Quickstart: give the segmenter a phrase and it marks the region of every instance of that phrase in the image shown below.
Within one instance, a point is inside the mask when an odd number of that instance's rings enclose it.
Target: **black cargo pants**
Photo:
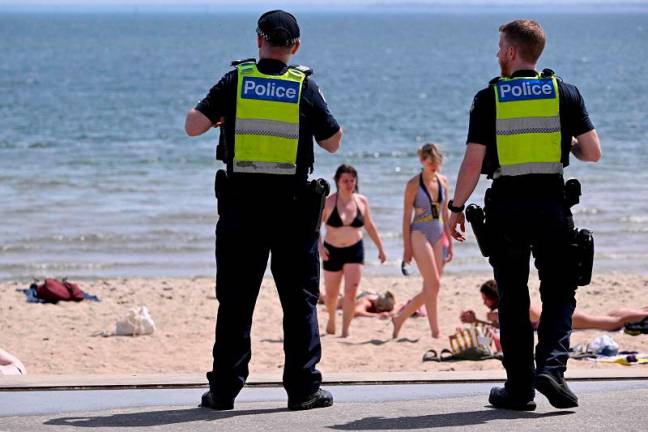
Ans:
[[[572,316],[576,306],[575,293],[577,287],[575,260],[570,243],[573,238],[573,222],[570,211],[564,203],[562,176],[539,186],[526,187],[521,183],[505,180],[495,180],[485,199],[488,230],[492,241],[491,263],[500,296],[499,313],[501,340],[504,357],[503,363],[507,373],[507,389],[513,394],[524,398],[533,395],[533,385],[536,373],[547,372],[561,378],[566,370],[572,325]],[[542,312],[538,329],[538,342],[535,355],[535,368],[533,354],[534,332],[529,315],[530,300],[528,286],[530,254],[535,258],[535,265],[539,274]]]
[[[282,194],[271,190],[264,194],[257,190],[233,192],[218,205],[220,215],[216,229],[216,295],[219,302],[213,358],[213,369],[208,375],[211,390],[219,400],[233,400],[242,388],[248,376],[248,364],[251,358],[251,326],[256,301],[269,256],[271,253],[271,271],[276,284],[283,312],[283,329],[285,358],[283,384],[290,398],[302,399],[318,390],[321,383],[321,374],[315,367],[322,357],[316,307],[319,296],[319,259],[318,246],[319,232],[312,228],[312,209],[306,208],[312,204],[292,194]]]

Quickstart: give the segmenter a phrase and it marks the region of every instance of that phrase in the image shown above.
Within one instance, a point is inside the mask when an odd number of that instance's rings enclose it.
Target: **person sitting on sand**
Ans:
[[[25,375],[27,372],[26,368],[20,360],[6,351],[0,348],[0,375]]]
[[[648,305],[638,309],[632,309],[626,308],[613,310],[603,315],[596,315],[588,313],[577,307],[572,318],[572,329],[595,329],[609,331],[614,331],[622,329],[626,323],[628,323],[640,321],[648,317]],[[480,288],[480,292],[485,306],[490,310],[486,316],[486,323],[499,328],[499,322],[497,309],[499,304],[499,295],[495,280],[487,280]],[[537,329],[540,319],[542,310],[538,305],[531,303],[529,311],[530,319],[534,328]],[[464,323],[485,322],[477,319],[474,311],[471,310],[461,311],[460,320]]]

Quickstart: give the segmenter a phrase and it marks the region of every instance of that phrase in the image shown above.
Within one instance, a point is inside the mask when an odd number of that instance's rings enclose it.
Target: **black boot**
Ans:
[[[539,373],[536,378],[535,388],[546,397],[552,406],[562,409],[577,407],[578,405],[578,398],[569,388],[563,378],[559,378],[549,373]]]
[[[315,408],[319,408],[328,407],[333,405],[333,397],[331,393],[323,389],[319,389],[318,391],[309,396],[304,399],[297,400],[289,398],[288,403],[288,408],[291,410],[307,410]]]
[[[493,407],[501,409],[507,409],[521,411],[534,411],[536,408],[536,404],[533,400],[533,398],[529,399],[528,397],[520,397],[510,394],[506,388],[502,387],[493,387],[490,392],[489,398],[489,402]]]
[[[206,392],[202,395],[201,402],[201,407],[209,408],[215,410],[232,410],[234,405],[234,400],[225,400],[217,398],[211,390]]]

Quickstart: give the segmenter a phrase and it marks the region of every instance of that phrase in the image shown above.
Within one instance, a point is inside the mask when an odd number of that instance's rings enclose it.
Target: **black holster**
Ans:
[[[320,178],[307,183],[305,188],[301,192],[297,194],[297,200],[300,201],[300,208],[302,212],[301,216],[309,232],[319,232],[321,227],[322,215],[326,198],[330,191],[330,186],[326,180]]]
[[[219,141],[216,147],[216,159],[223,162],[227,161],[229,156],[228,145],[226,138],[226,134],[224,126],[220,126],[219,131]]]
[[[586,229],[574,229],[569,247],[570,248],[574,264],[576,268],[576,281],[578,286],[584,286],[589,284],[591,280],[593,268],[594,250],[594,240],[592,232]],[[570,179],[565,182],[564,191],[564,205],[569,209],[580,202],[581,190],[581,183],[576,179]]]
[[[470,204],[466,209],[466,219],[471,225],[481,253],[485,257],[490,257],[490,246],[491,242],[486,225],[485,219],[486,219],[484,210],[479,206],[475,204]]]
[[[224,207],[227,202],[227,197],[229,193],[229,184],[227,174],[225,170],[221,169],[222,170],[218,170],[215,176],[214,188],[215,196],[217,200],[218,212],[219,216],[223,214]]]
[[[574,229],[572,240],[569,245],[576,270],[576,282],[578,286],[587,286],[591,281],[593,268],[594,250],[594,240],[592,232],[586,229]]]

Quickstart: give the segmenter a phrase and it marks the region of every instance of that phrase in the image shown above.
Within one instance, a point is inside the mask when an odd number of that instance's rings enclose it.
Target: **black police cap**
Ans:
[[[275,46],[291,46],[295,44],[300,36],[300,30],[295,17],[291,14],[282,10],[273,10],[263,14],[258,21],[257,34]]]

